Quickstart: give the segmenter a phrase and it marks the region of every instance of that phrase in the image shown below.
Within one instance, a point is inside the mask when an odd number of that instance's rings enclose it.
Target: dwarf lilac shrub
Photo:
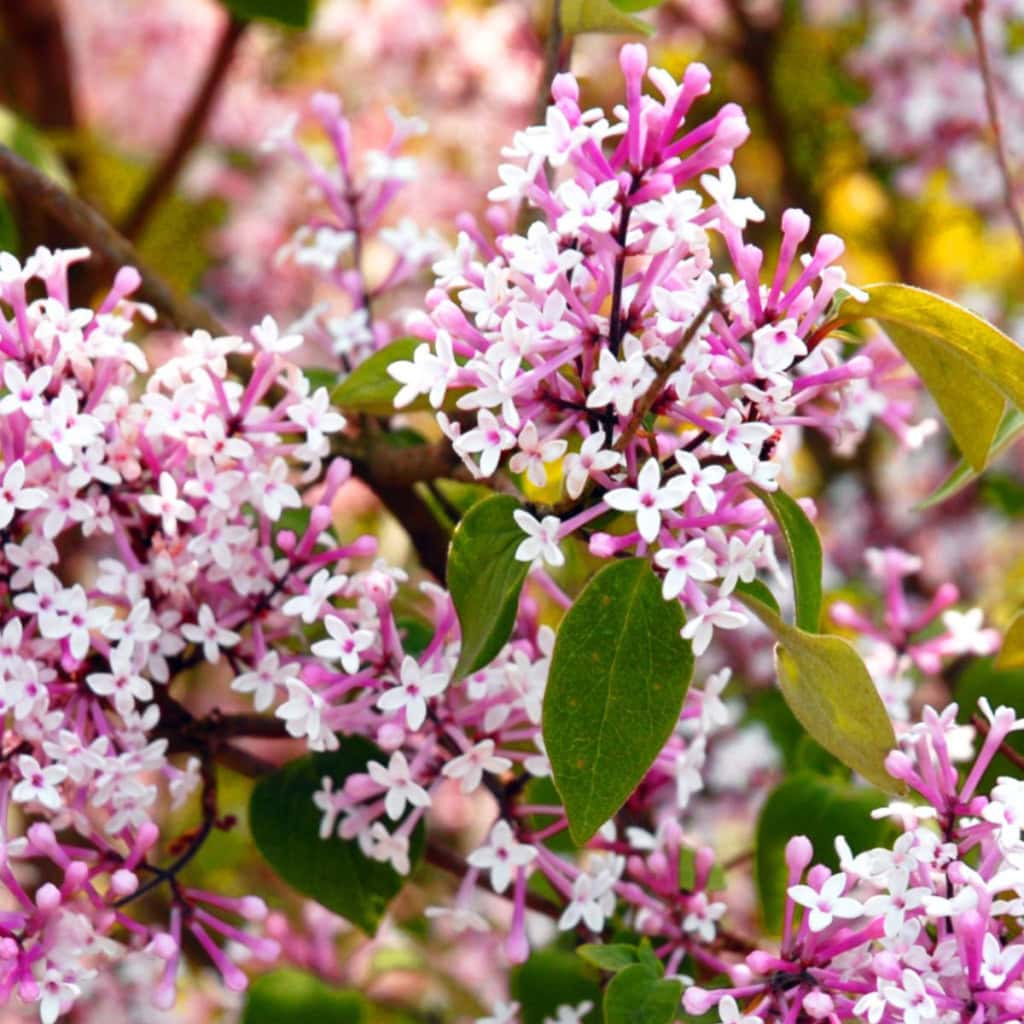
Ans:
[[[352,923],[372,932],[398,891],[420,884],[424,860],[460,879],[422,908],[427,944],[451,942],[462,959],[480,942],[504,965],[522,970],[554,949],[579,965],[593,998],[555,999],[550,1017],[523,1010],[502,981],[489,1020],[625,1021],[616,1001],[668,1007],[644,1022],[714,1012],[722,1023],[1013,1021],[1024,1015],[1020,780],[991,770],[1024,720],[983,698],[972,724],[915,700],[918,683],[943,684],[963,659],[995,653],[1002,638],[950,583],[921,595],[917,557],[893,546],[869,548],[865,559],[884,596],[879,616],[852,599],[832,603],[829,619],[853,641],[820,634],[822,557],[813,502],[787,498],[781,479],[804,434],[849,457],[875,422],[912,448],[936,429],[921,409],[908,328],[968,319],[928,299],[848,285],[836,235],[814,236],[805,212],[785,210],[777,253],[755,242],[765,214],[740,192],[732,160],[749,133],[738,105],[702,115],[711,73],[692,63],[678,82],[634,44],[620,51],[626,102],[610,111],[581,108],[579,82],[558,74],[543,122],[514,135],[484,225],[463,215],[455,249],[386,213],[413,168],[398,151],[420,126],[395,118],[391,141],[359,163],[339,102],[319,93],[312,104],[337,166],[322,168],[285,127],[272,140],[306,171],[323,206],[284,255],[321,273],[342,304],[337,319],[319,308],[283,331],[269,315],[241,336],[176,335],[169,350],[128,266],[93,309],[74,303],[68,274],[87,249],[0,255],[0,836],[0,1001],[24,1004],[44,1022],[95,1012],[120,969],[170,1013],[187,961],[211,964],[230,993],[284,962],[337,981],[349,968],[336,953],[346,901],[366,899]],[[860,820],[889,820],[900,834],[865,849],[786,833],[781,940],[762,933],[729,877],[751,857],[722,858],[705,836],[721,803],[749,819],[793,752],[746,712],[778,695],[772,679],[748,688],[721,656],[730,643],[760,643],[771,632],[785,715],[822,745],[805,753]],[[603,824],[581,839],[546,725],[586,709],[550,703],[550,683],[573,657],[565,613],[610,564],[639,563],[637,592],[622,596],[622,630],[580,646],[613,719],[617,666],[657,750]],[[501,492],[463,508],[434,482],[406,495],[456,519],[445,582],[388,563],[347,517],[342,490],[371,460],[368,441],[402,436],[418,459],[443,451],[452,480]],[[222,767],[257,778],[248,825],[268,864],[317,906],[294,922],[254,892],[239,895],[187,882],[211,835],[243,827],[224,810]],[[678,618],[679,683],[665,719],[658,707],[669,680],[643,674],[650,650],[668,644],[648,626],[668,606]],[[432,260],[435,281],[402,340],[397,312],[377,308]],[[969,320],[982,378],[1006,338]],[[394,403],[390,416],[335,399],[355,382]],[[897,795],[868,813],[847,763]],[[330,391],[305,356],[328,349],[345,390]],[[505,532],[474,536],[473,515],[497,499]],[[374,240],[390,250],[385,271],[372,280],[362,250]],[[246,742],[284,743],[295,759],[264,760]],[[865,708],[890,731],[867,739],[855,719]],[[868,315],[901,328],[867,335],[857,324]],[[199,822],[181,835],[176,814],[196,808]],[[584,772],[592,753],[585,743],[569,751]],[[637,594],[652,583],[655,612]]]

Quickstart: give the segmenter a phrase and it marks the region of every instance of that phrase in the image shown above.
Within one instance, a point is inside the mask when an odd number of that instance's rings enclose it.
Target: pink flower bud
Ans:
[[[578,105],[579,99],[579,87],[576,79],[571,73],[559,73],[552,79],[551,92],[554,102],[568,101]]]
[[[62,897],[59,889],[51,883],[46,883],[37,890],[35,897],[36,904],[41,911],[45,913],[49,913],[56,909],[61,905]]]
[[[325,121],[338,119],[342,114],[342,105],[340,97],[336,94],[318,90],[313,96],[310,102],[310,108],[315,116]]]
[[[718,1001],[718,993],[708,991],[697,986],[691,986],[684,992],[683,1003],[685,1011],[692,1015],[701,1015],[708,1012]]]
[[[798,879],[814,856],[813,846],[807,836],[799,835],[791,838],[787,843],[785,850],[785,860],[789,873],[789,877],[794,880]]]
[[[594,533],[591,537],[589,543],[589,549],[591,553],[598,557],[605,558],[613,557],[617,549],[616,539],[611,535],[603,533]]]
[[[246,896],[240,900],[237,909],[239,914],[247,920],[255,922],[262,921],[267,917],[268,909],[264,900],[255,896]]]
[[[163,960],[168,961],[176,956],[179,948],[177,943],[171,935],[164,932],[160,932],[155,935],[147,948],[153,954]]]
[[[820,991],[813,991],[804,996],[802,1004],[804,1010],[811,1018],[819,1020],[827,1018],[834,1011],[834,1003],[832,999],[827,993]]]
[[[139,886],[139,880],[133,872],[125,870],[122,868],[110,875],[110,888],[119,896],[130,896]]]

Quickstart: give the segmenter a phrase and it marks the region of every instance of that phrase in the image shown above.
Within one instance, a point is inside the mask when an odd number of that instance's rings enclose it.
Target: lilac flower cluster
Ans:
[[[559,565],[561,540],[578,533],[601,558],[626,552],[649,553],[663,577],[665,598],[681,600],[690,614],[685,634],[702,653],[716,628],[737,628],[748,620],[731,596],[737,583],[774,564],[769,516],[749,487],[775,490],[779,475],[778,442],[803,426],[823,431],[838,445],[849,448],[875,413],[905,434],[906,401],[889,397],[870,355],[845,357],[828,314],[846,284],[839,238],[826,234],[801,256],[811,223],[799,209],[783,214],[781,249],[764,284],[765,253],[743,235],[763,214],[753,200],[738,195],[730,161],[749,131],[742,110],[729,103],[707,120],[684,124],[697,100],[710,90],[710,74],[702,64],[690,65],[680,84],[648,62],[643,46],[625,46],[621,56],[628,102],[609,119],[601,110],[580,110],[577,82],[568,74],[556,77],[545,123],[517,134],[491,199],[512,204],[490,218],[506,225],[493,242],[467,223],[454,254],[436,264],[437,286],[428,297],[429,314],[411,325],[428,341],[388,370],[401,385],[395,404],[401,409],[423,394],[437,410],[439,423],[474,476],[489,477],[503,464],[540,485],[560,466],[565,499],[540,520],[525,510],[517,518],[528,538],[518,557]],[[611,535],[591,525],[611,510],[627,514],[633,528]],[[510,219],[516,209],[528,228],[517,232]],[[661,99],[643,92],[644,72]]]
[[[210,752],[198,739],[202,723],[172,695],[172,687],[203,662],[233,674],[232,687],[265,708],[274,705],[284,728],[318,748],[336,742],[305,662],[289,653],[319,600],[343,587],[355,599],[373,589],[374,572],[346,576],[341,570],[376,548],[371,537],[340,546],[330,532],[330,502],[348,472],[344,460],[335,461],[305,507],[298,486],[321,477],[330,437],[346,422],[286,357],[303,339],[281,334],[270,318],[252,330],[252,341],[195,332],[153,372],[129,332],[153,311],[130,298],[140,282],[136,270],[122,269],[97,309],[71,306],[67,270],[89,252],[39,250],[24,264],[0,254],[0,374],[3,384],[0,454],[0,712],[4,726],[0,759],[0,824],[4,845],[0,880],[11,901],[0,916],[0,996],[38,1002],[45,1023],[70,1007],[99,965],[129,955],[155,957],[165,965],[154,993],[159,1006],[172,1004],[182,937],[188,932],[208,953],[231,988],[245,987],[245,977],[217,944],[224,939],[272,960],[278,945],[247,930],[266,913],[257,897],[235,900],[182,887],[176,876],[190,855],[162,867],[158,845],[162,816],[201,787],[205,834],[219,821]],[[171,912],[166,923],[141,922],[130,915],[132,898],[167,883]],[[228,359],[241,359],[251,372],[245,381],[229,373]],[[63,885],[52,885],[32,864],[60,873]],[[22,836],[11,830],[21,814],[31,822]]]
[[[401,190],[417,176],[417,160],[401,152],[408,141],[427,131],[424,122],[390,111],[392,135],[383,149],[360,149],[361,158],[357,163],[350,120],[343,115],[340,98],[328,93],[317,93],[310,102],[312,113],[327,140],[334,168],[320,164],[317,153],[296,140],[297,115],[287,120],[266,138],[264,149],[286,153],[305,172],[311,193],[320,201],[321,210],[300,227],[277,254],[278,262],[288,260],[320,277],[331,295],[344,297],[340,308],[333,302],[316,302],[297,325],[310,340],[330,350],[349,370],[397,335],[403,318],[399,310],[391,309],[382,315],[377,303],[414,278],[448,247],[434,231],[423,232],[409,216],[389,225],[386,219]]]
[[[684,995],[687,1012],[702,1014],[715,1005],[724,1024],[742,1019],[747,1024],[769,1020],[865,1020],[872,1024],[1018,1020],[1024,1012],[1024,947],[1019,940],[1024,880],[1021,876],[1021,781],[1001,775],[987,794],[978,786],[1006,737],[1024,726],[1009,707],[991,708],[983,698],[984,735],[977,757],[970,757],[972,729],[956,723],[957,705],[952,703],[940,713],[926,707],[922,721],[907,731],[887,761],[888,770],[911,790],[920,803],[896,800],[875,814],[890,818],[902,832],[892,845],[854,853],[841,835],[835,842],[841,870],[834,872],[820,863],[809,868],[814,852],[806,837],[794,837],[785,850],[789,877],[782,942],[778,951],[754,951],[729,969],[730,986],[709,990],[693,986]]]

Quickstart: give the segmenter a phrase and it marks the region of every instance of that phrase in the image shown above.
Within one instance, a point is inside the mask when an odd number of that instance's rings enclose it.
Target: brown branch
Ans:
[[[61,20],[60,5],[54,0],[4,0],[0,16],[4,37],[0,51],[0,93],[5,103],[25,116],[37,128],[67,131],[76,126],[70,57]]]
[[[628,424],[614,446],[614,450],[621,452],[625,451],[642,424],[644,418],[653,407],[664,389],[670,377],[674,374],[681,364],[688,346],[713,310],[722,311],[718,288],[714,287],[702,308],[663,362],[634,411]]]
[[[229,16],[199,87],[167,151],[121,223],[121,231],[127,239],[134,240],[139,237],[162,200],[173,186],[188,156],[199,140],[211,114],[216,100],[248,24],[246,21]]]
[[[21,193],[31,197],[32,202],[47,213],[77,240],[86,245],[110,267],[133,266],[139,271],[142,281],[137,297],[155,307],[165,323],[187,331],[203,329],[215,335],[225,335],[231,333],[203,304],[187,297],[180,297],[156,274],[142,264],[135,247],[89,205],[69,193],[49,177],[5,146],[0,145],[0,173]]]
[[[469,869],[465,860],[448,848],[432,841],[427,841],[423,858],[429,863],[460,878],[464,877]],[[527,891],[525,899],[525,903],[528,908],[556,920],[561,916],[563,908],[539,894]],[[497,895],[505,895],[496,892],[482,876],[476,881],[479,886],[486,888]]]
[[[991,61],[982,23],[984,0],[970,0],[965,6],[964,12],[970,24],[977,50],[980,72],[983,80],[985,101],[991,130],[994,137],[995,153],[1003,187],[1004,205],[1021,246],[1024,252],[1024,223],[1015,198],[1015,185],[1003,134],[997,94]]]

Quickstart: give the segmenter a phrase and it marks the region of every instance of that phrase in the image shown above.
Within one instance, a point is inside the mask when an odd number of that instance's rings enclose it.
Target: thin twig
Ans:
[[[644,418],[651,410],[664,389],[669,379],[678,369],[682,362],[689,343],[696,335],[713,310],[721,311],[719,292],[716,286],[711,292],[706,302],[662,364],[634,410],[627,426],[614,445],[614,450],[621,452],[625,450],[633,439],[642,424]]]
[[[982,17],[984,10],[984,0],[969,0],[963,10],[971,26],[977,50],[980,72],[983,80],[985,101],[991,130],[993,134],[996,157],[1002,181],[1005,209],[1010,218],[1021,247],[1024,252],[1024,223],[1015,198],[1015,185],[1003,134],[997,94],[988,46],[983,30]]]
[[[134,240],[139,237],[162,200],[173,186],[188,156],[200,138],[247,26],[249,22],[230,16],[225,24],[201,83],[167,151],[121,223],[121,231],[127,239]]]

